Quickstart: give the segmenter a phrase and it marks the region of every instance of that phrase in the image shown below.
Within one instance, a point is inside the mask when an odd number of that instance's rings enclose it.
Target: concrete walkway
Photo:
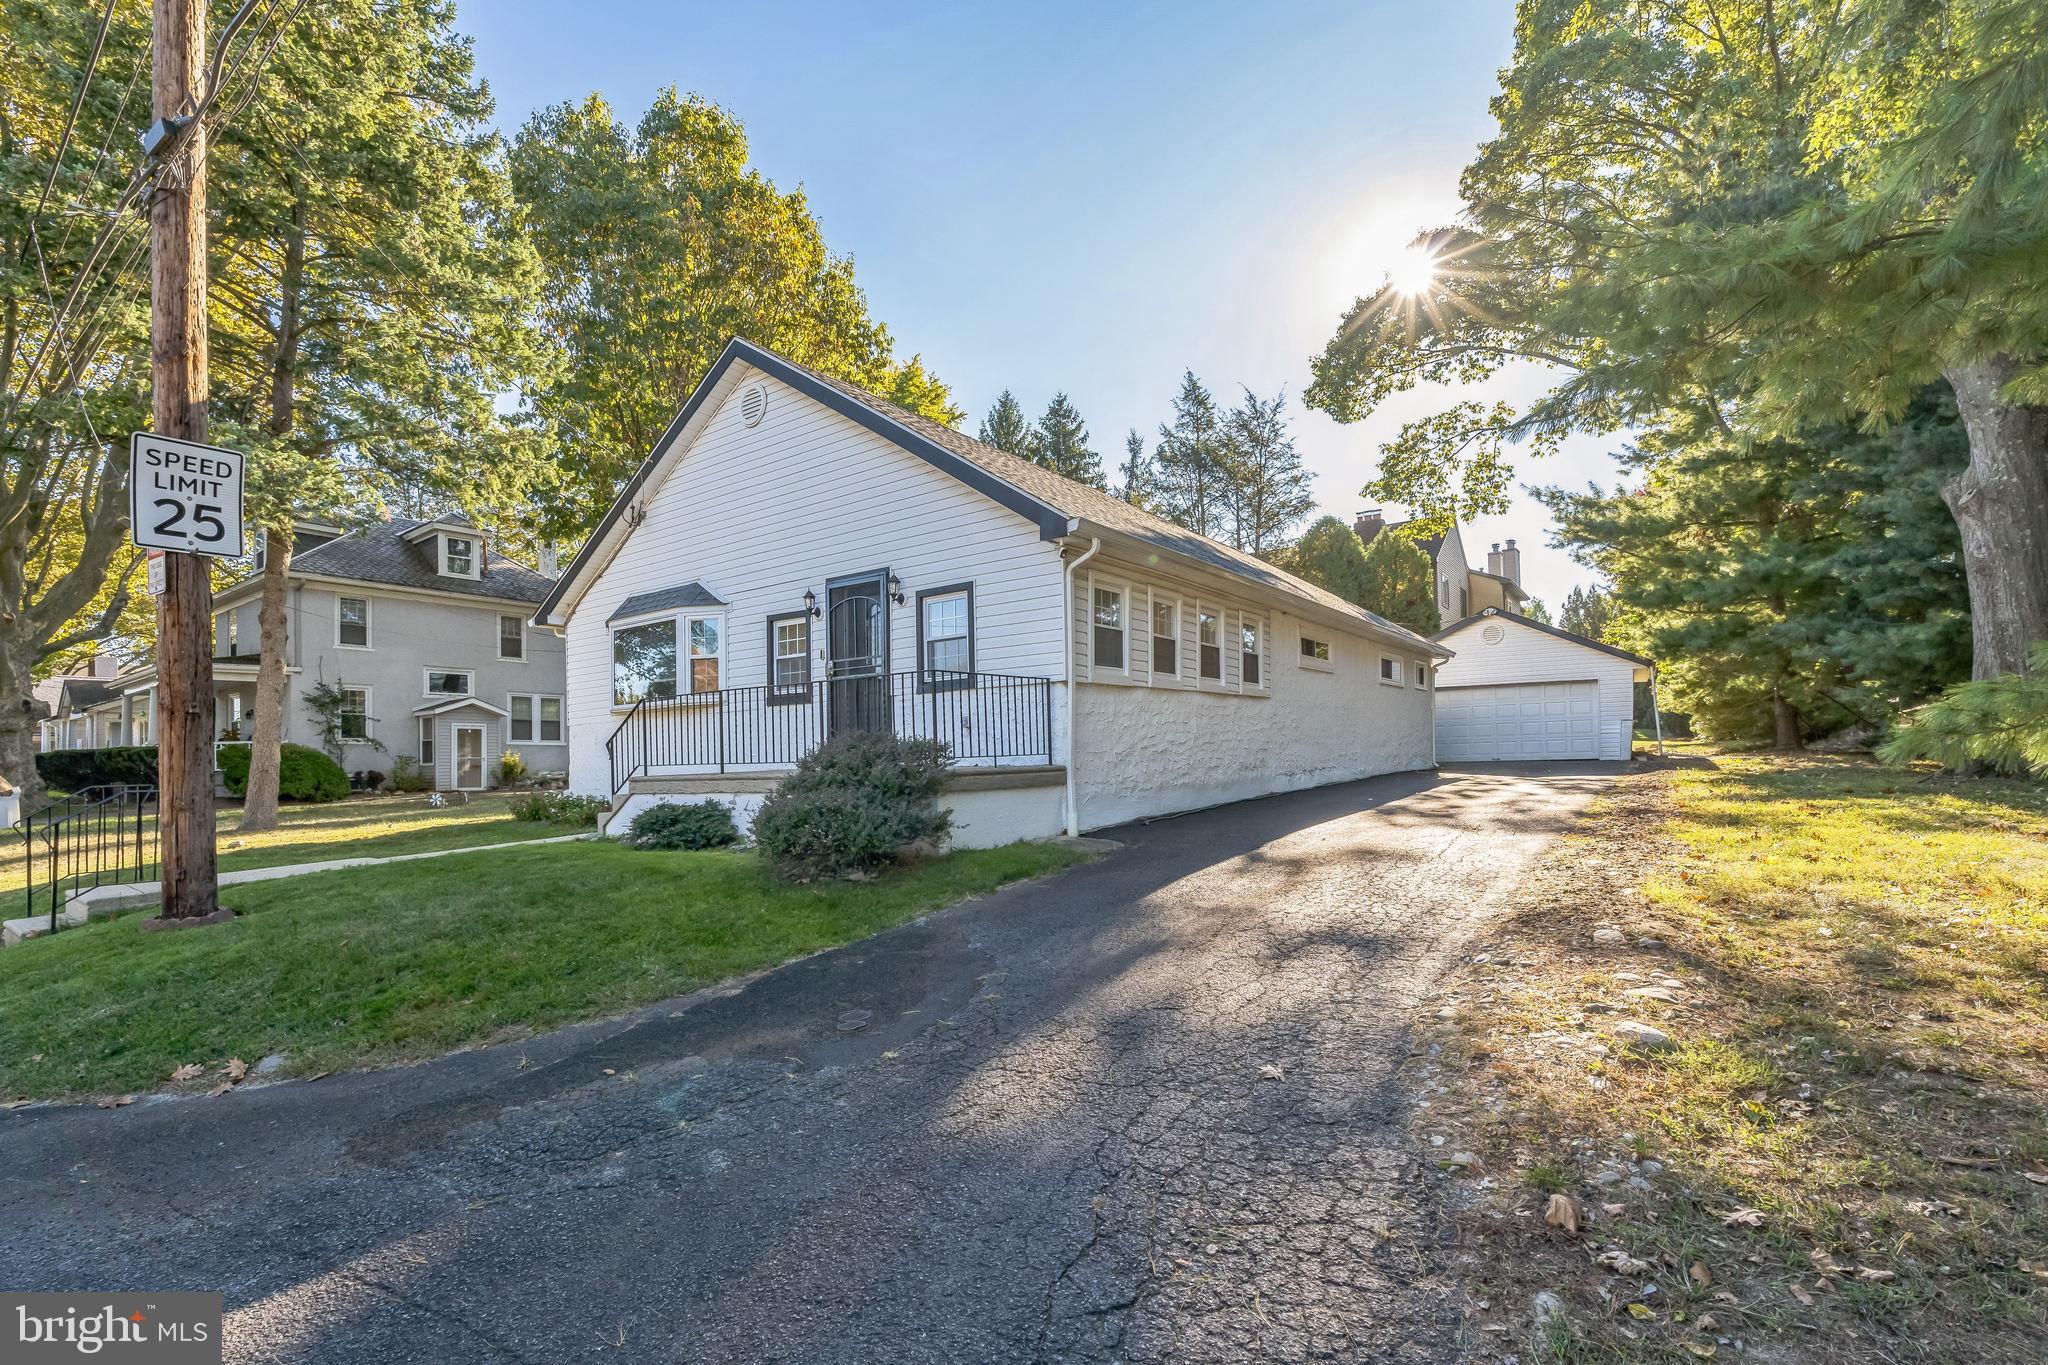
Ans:
[[[512,841],[381,857],[355,857],[243,870],[220,874],[217,884],[226,887],[325,872],[422,860],[486,851],[537,846],[597,838],[596,833],[581,833],[537,839]],[[93,918],[156,903],[161,895],[159,882],[115,883],[90,889],[72,898],[58,916],[59,926],[75,927]],[[0,946],[8,946],[50,932],[50,917],[47,913],[0,922]]]

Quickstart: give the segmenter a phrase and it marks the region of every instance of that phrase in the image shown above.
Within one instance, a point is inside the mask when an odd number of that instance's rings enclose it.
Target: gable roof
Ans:
[[[1264,561],[1152,515],[1116,497],[968,437],[957,430],[884,400],[846,381],[818,372],[739,338],[734,337],[535,614],[542,625],[590,565],[601,543],[731,365],[742,362],[792,387],[1039,525],[1042,540],[1060,539],[1087,526],[1120,535],[1351,618],[1391,638],[1428,650],[1431,641]]]
[[[69,711],[83,711],[119,695],[120,690],[112,681],[88,675],[72,675],[61,679],[60,700],[68,705]]]
[[[1655,670],[1657,666],[1654,660],[1614,646],[1515,614],[1503,612],[1491,606],[1446,627],[1430,637],[1434,641],[1439,641],[1468,626],[1488,618],[1514,623],[1566,641],[1570,643],[1618,657]]]
[[[428,521],[397,519],[365,528],[359,528],[293,555],[291,572],[359,582],[485,597],[523,604],[543,601],[556,582],[489,549],[486,541],[486,562],[479,579],[466,579],[441,575],[431,540],[411,544],[405,537],[425,526],[450,524],[453,519],[444,517]],[[234,591],[256,581],[254,574],[227,591]]]
[[[1475,577],[1483,577],[1501,584],[1510,593],[1521,600],[1528,600],[1529,594],[1514,580],[1502,575],[1483,570],[1469,569],[1468,572]]]

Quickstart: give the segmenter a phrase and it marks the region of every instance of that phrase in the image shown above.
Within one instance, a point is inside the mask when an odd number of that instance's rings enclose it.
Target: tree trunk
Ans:
[[[1800,712],[1795,705],[1774,688],[1772,695],[1772,704],[1775,733],[1775,748],[1782,751],[1798,751],[1803,749],[1803,736]]]
[[[1942,492],[1960,532],[1973,626],[1973,677],[2027,673],[2029,648],[2048,637],[2048,408],[2011,403],[2000,392],[2021,371],[2020,363],[2006,355],[1947,370],[1967,432],[1971,459],[1963,471],[1943,485]]]
[[[260,659],[250,736],[250,766],[239,830],[252,832],[276,828],[280,804],[278,790],[286,677],[286,601],[292,544],[291,533],[265,529],[265,560],[259,610]]]
[[[0,740],[0,773],[12,784],[18,795],[21,815],[40,807],[47,798],[35,761],[34,735],[38,723],[47,714],[47,706],[34,698],[32,673],[11,666],[22,651],[15,649],[0,649]]]

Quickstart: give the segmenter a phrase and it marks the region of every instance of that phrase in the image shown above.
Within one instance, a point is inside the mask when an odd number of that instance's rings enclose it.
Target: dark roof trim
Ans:
[[[1456,622],[1431,636],[1431,641],[1440,641],[1449,635],[1475,622],[1488,618],[1515,623],[1575,644],[1621,658],[1655,670],[1657,666],[1654,660],[1559,628],[1541,623],[1520,615],[1502,612],[1495,607],[1487,607],[1480,612]]]
[[[607,620],[607,625],[624,618],[663,610],[697,607],[724,607],[730,605],[712,593],[699,582],[693,581],[687,583],[634,595],[625,600]]]
[[[861,402],[821,382],[769,352],[736,336],[730,341],[582,547],[532,618],[544,625],[595,556],[598,549],[673,444],[736,361],[746,363],[923,460],[990,499],[1035,523],[1045,541],[1065,536],[1070,524],[1066,514],[1019,490]]]

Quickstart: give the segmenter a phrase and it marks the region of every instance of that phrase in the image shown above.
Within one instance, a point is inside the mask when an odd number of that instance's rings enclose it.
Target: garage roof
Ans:
[[[1465,618],[1435,633],[1429,639],[1438,642],[1469,625],[1490,618],[1512,623],[1655,670],[1657,666],[1654,660],[1614,646],[1515,614],[1503,612],[1494,607],[1487,607],[1480,612]]]

